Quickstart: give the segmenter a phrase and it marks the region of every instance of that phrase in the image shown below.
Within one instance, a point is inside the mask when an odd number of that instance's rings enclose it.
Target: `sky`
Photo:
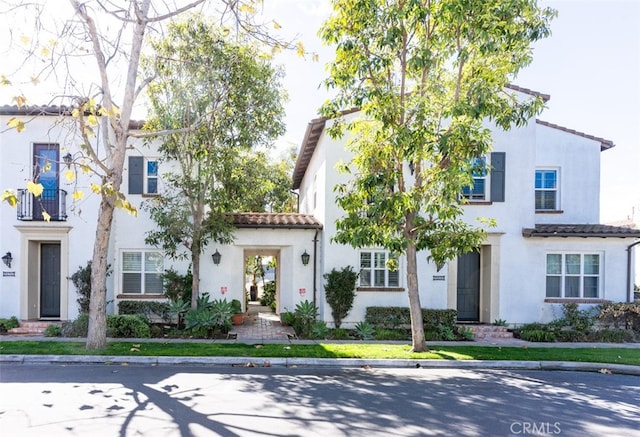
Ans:
[[[605,223],[624,219],[632,214],[635,207],[636,219],[640,221],[640,70],[640,0],[542,0],[539,4],[557,9],[559,15],[551,24],[552,36],[534,45],[534,60],[512,83],[552,96],[546,110],[538,117],[543,120],[613,141],[616,147],[601,153],[601,222]],[[285,106],[287,133],[277,141],[279,148],[301,144],[308,122],[317,117],[318,107],[330,96],[321,84],[326,77],[325,65],[334,57],[331,48],[323,46],[316,32],[331,11],[330,0],[264,0],[264,17],[275,19],[280,24],[283,37],[300,39],[308,52],[318,53],[318,61],[314,62],[309,55],[305,60],[292,53],[283,53],[276,57],[275,62],[283,65],[286,75],[283,82],[290,98]],[[3,23],[0,16],[0,72],[1,74],[8,55],[2,49],[2,38],[6,37],[6,30],[18,27],[20,23]],[[11,91],[0,89],[0,104],[11,104]]]
[[[552,36],[534,45],[534,60],[512,83],[552,96],[539,119],[613,141],[616,147],[601,153],[601,223],[623,220],[636,209],[636,219],[640,220],[640,0],[565,0],[561,1],[541,1],[540,5],[552,7],[558,11],[558,16],[551,24]],[[331,11],[329,0],[265,0],[265,14],[272,14],[285,30],[293,35],[298,34],[306,49],[319,53],[319,61],[303,60],[292,54],[283,55],[275,60],[285,62],[287,76],[285,81],[290,97],[287,107],[287,132],[280,142],[300,145],[308,122],[317,116],[317,109],[328,96],[327,92],[319,85],[326,76],[325,65],[333,56],[331,49],[323,46],[317,36],[317,29]]]

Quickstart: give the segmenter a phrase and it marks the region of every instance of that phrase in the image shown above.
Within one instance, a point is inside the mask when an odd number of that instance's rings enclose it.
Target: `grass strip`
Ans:
[[[340,358],[450,360],[490,360],[591,362],[640,365],[640,349],[616,348],[574,348],[455,346],[438,346],[425,353],[413,353],[409,345],[395,344],[342,343],[302,344],[278,344],[250,345],[239,343],[204,343],[110,342],[107,348],[100,350],[86,350],[84,342],[32,341],[0,341],[0,354],[39,355],[66,355],[161,356],[221,356],[259,358],[267,357],[292,358]]]

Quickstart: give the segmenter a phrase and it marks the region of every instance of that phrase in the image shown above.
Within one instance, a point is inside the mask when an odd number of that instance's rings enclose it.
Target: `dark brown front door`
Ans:
[[[457,290],[457,308],[459,321],[479,321],[480,281],[480,256],[479,252],[471,252],[458,257]]]
[[[60,288],[61,252],[59,243],[41,243],[40,266],[40,317],[45,318],[60,318]]]

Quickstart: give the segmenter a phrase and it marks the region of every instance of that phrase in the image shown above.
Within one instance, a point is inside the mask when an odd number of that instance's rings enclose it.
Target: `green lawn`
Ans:
[[[338,358],[413,359],[472,360],[560,361],[591,362],[640,365],[640,349],[612,348],[577,348],[510,347],[454,346],[438,346],[425,353],[412,353],[409,345],[356,343],[340,344],[329,343],[306,345],[293,344],[289,345],[277,344],[256,345],[221,343],[159,343],[111,342],[106,349],[98,351],[87,351],[83,342],[31,341],[0,341],[0,354],[51,355],[102,355],[125,356],[135,355],[148,356],[223,356],[257,358],[265,357]]]

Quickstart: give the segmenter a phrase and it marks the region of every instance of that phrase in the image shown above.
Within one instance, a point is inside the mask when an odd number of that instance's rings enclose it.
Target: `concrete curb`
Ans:
[[[640,366],[584,362],[534,361],[435,360],[379,359],[288,358],[210,357],[186,357],[126,356],[64,355],[0,355],[0,364],[76,364],[137,365],[159,366],[166,365],[230,366],[235,367],[307,367],[360,368],[433,368],[472,369],[540,370],[552,370],[597,372],[640,376]]]

